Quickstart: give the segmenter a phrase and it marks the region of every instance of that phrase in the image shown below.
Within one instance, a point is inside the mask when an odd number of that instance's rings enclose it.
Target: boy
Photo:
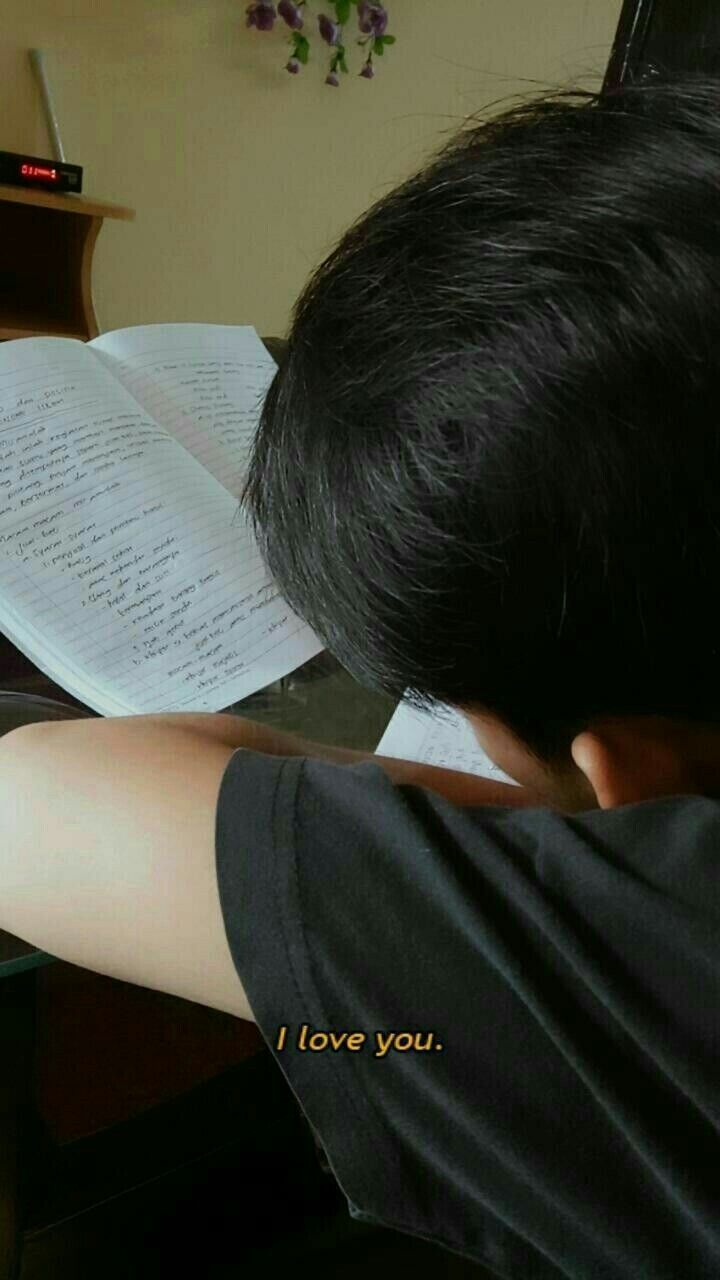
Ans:
[[[140,716],[23,727],[0,741],[0,926],[73,963],[255,1019],[322,1142],[352,1215],[427,1238],[485,1264],[503,1278],[698,1280],[720,1274],[720,1084],[720,730],[715,598],[720,567],[720,84],[691,79],[626,89],[605,98],[578,94],[540,101],[462,133],[425,169],[360,218],[308,284],[295,309],[287,354],[264,405],[244,496],[266,561],[285,598],[359,681],[424,705],[447,701],[468,715],[481,744],[520,788],[303,742],[229,716]]]

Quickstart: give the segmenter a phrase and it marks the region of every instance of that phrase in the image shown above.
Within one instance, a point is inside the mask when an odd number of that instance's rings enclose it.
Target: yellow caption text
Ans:
[[[275,1046],[276,1050],[281,1051],[288,1047],[292,1047],[301,1052],[334,1052],[347,1051],[356,1053],[362,1051],[368,1043],[373,1047],[373,1057],[384,1058],[391,1052],[414,1052],[441,1051],[443,1047],[434,1031],[375,1031],[371,1033],[356,1030],[332,1031],[312,1028],[309,1024],[302,1023],[299,1028],[293,1042],[288,1046],[288,1027],[285,1023],[278,1028]]]

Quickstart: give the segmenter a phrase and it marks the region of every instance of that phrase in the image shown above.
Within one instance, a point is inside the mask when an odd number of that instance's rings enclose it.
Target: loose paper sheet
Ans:
[[[402,701],[392,717],[376,750],[376,754],[393,758],[409,760],[471,774],[514,785],[519,785],[494,764],[479,745],[467,720],[452,708],[443,708],[443,717],[418,711]]]

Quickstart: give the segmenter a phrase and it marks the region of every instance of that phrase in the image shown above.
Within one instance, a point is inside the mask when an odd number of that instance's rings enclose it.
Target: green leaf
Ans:
[[[386,35],[381,37],[383,44],[387,45],[391,45],[396,42],[396,38],[391,35]]]
[[[334,0],[337,20],[341,25],[348,21],[350,14],[350,0]]]
[[[373,44],[373,52],[379,55],[383,55],[384,49],[381,37],[376,37]]]
[[[308,61],[309,49],[309,42],[306,37],[300,35],[295,33],[294,37],[295,41],[295,55],[300,62],[305,65]]]

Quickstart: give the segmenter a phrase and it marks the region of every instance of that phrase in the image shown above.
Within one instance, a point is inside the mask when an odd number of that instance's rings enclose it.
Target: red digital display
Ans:
[[[57,169],[45,166],[22,163],[20,169],[22,176],[30,178],[34,178],[44,182],[55,182],[59,181],[59,175]]]

